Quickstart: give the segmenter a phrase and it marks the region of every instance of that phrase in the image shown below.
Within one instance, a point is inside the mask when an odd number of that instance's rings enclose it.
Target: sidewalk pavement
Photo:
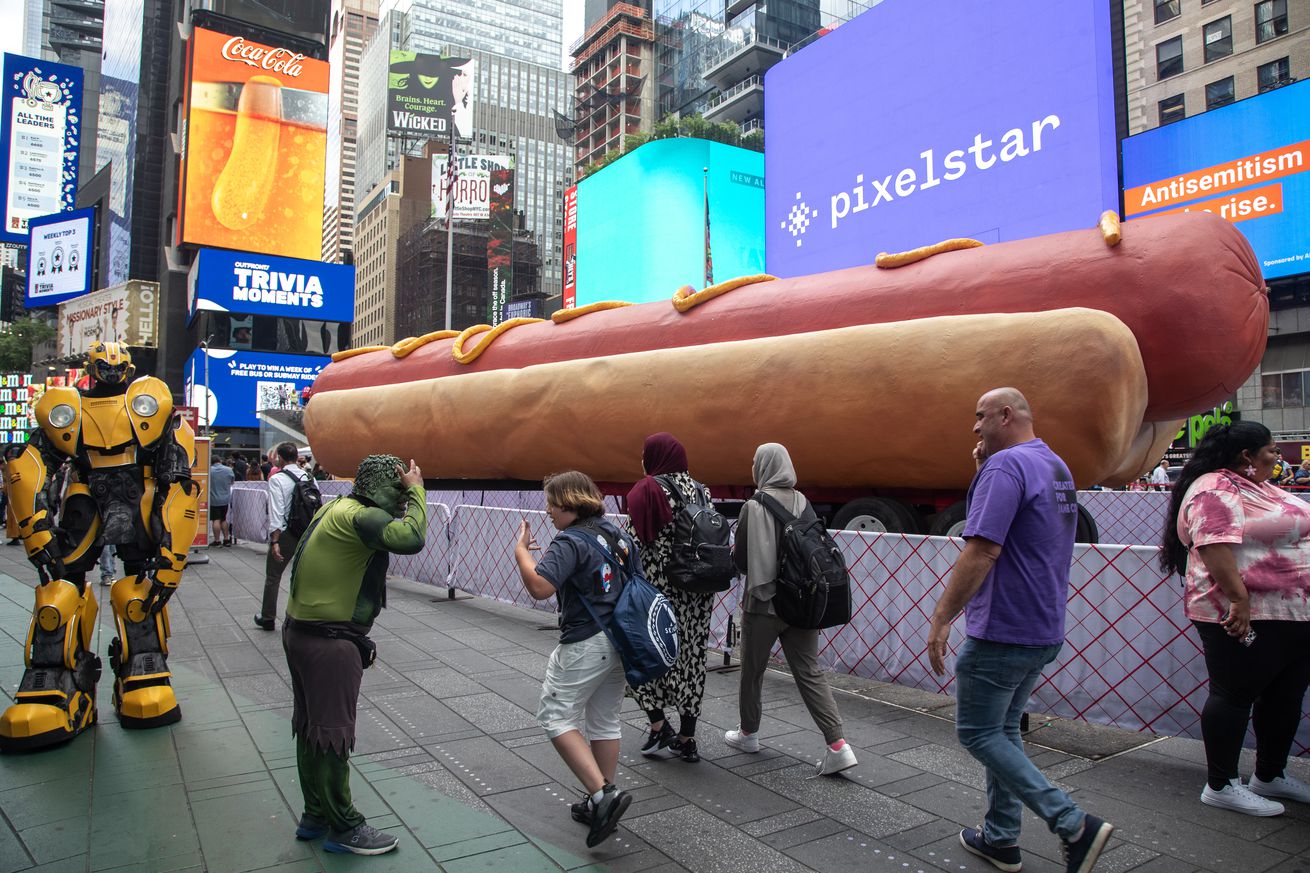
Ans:
[[[823,745],[788,676],[779,671],[766,678],[762,752],[747,756],[725,746],[721,732],[736,725],[737,671],[711,672],[698,734],[702,763],[641,758],[644,715],[628,700],[618,784],[635,798],[616,835],[593,851],[584,847],[585,828],[571,821],[567,805],[580,797],[573,779],[534,721],[545,659],[557,640],[550,616],[396,580],[374,634],[380,660],[365,673],[352,784],[356,802],[371,823],[400,837],[399,851],[376,858],[331,855],[292,836],[301,808],[289,722],[291,695],[279,636],[252,625],[262,589],[263,546],[210,549],[211,563],[192,567],[172,603],[172,666],[184,720],[170,728],[128,732],[114,723],[107,660],[99,695],[101,724],[64,747],[0,759],[0,873],[7,871],[388,871],[706,871],[872,871],[876,873],[986,873],[993,868],[959,848],[957,831],[980,821],[985,801],[982,771],[955,741],[950,697],[837,676],[839,706],[861,763],[844,779],[813,776]],[[1035,718],[1029,754],[1079,802],[1119,827],[1097,873],[1186,873],[1194,871],[1310,872],[1310,808],[1293,805],[1282,818],[1256,819],[1205,807],[1197,800],[1205,778],[1200,743]],[[18,683],[35,574],[16,547],[0,550],[0,681],[9,699]],[[1022,842],[1027,873],[1060,870],[1058,841],[1029,815]],[[108,610],[101,608],[97,650],[102,656],[113,633]],[[1310,762],[1297,760],[1292,772],[1310,780]]]

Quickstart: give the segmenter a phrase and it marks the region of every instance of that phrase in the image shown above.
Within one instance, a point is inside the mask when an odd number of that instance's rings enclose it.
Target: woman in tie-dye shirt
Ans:
[[[1269,482],[1280,454],[1269,430],[1258,422],[1243,421],[1210,429],[1184,468],[1175,487],[1164,532],[1161,568],[1185,576],[1185,612],[1201,637],[1211,689],[1201,717],[1209,781],[1200,798],[1205,804],[1257,816],[1281,815],[1285,807],[1274,798],[1310,803],[1310,787],[1284,773],[1285,764],[1301,718],[1303,697],[1310,682],[1310,505]],[[1238,761],[1253,707],[1257,749],[1256,771],[1247,786],[1239,780]]]

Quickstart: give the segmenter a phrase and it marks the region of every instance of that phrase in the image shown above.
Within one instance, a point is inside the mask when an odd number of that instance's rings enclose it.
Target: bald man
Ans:
[[[1114,826],[1079,809],[1069,796],[1051,784],[1024,754],[1019,721],[1044,667],[1056,658],[1064,642],[1065,612],[1077,517],[1076,490],[1067,466],[1034,432],[1032,411],[1022,392],[1010,387],[989,391],[978,400],[973,431],[980,439],[973,453],[978,470],[968,492],[964,547],[933,615],[929,638],[929,660],[936,674],[945,675],[944,661],[952,623],[963,609],[967,617],[967,638],[956,661],[957,733],[961,743],[986,769],[988,807],[982,828],[964,828],[960,833],[961,846],[1004,872],[1017,873],[1023,864],[1018,842],[1025,804],[1062,840],[1068,873],[1089,873],[1104,849]]]

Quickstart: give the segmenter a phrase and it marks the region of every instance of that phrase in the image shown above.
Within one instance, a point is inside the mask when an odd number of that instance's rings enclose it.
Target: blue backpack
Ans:
[[[660,678],[672,668],[677,659],[679,648],[679,630],[676,615],[669,600],[638,571],[635,542],[626,555],[626,561],[619,560],[614,553],[616,545],[608,534],[603,534],[612,549],[606,550],[591,536],[566,530],[560,534],[587,543],[614,571],[622,586],[610,620],[606,622],[600,620],[587,597],[579,592],[579,596],[585,607],[613,644],[623,665],[628,685],[634,688]]]

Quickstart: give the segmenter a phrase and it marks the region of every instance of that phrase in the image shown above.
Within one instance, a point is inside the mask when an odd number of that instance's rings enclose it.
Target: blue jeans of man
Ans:
[[[1054,660],[1063,646],[1024,646],[967,638],[956,663],[957,735],[963,747],[985,767],[988,807],[982,832],[986,842],[996,847],[1016,846],[1022,824],[1022,807],[1026,805],[1065,841],[1077,836],[1085,815],[1066,793],[1051,784],[1025,754],[1020,733],[1020,718],[1044,667]]]

